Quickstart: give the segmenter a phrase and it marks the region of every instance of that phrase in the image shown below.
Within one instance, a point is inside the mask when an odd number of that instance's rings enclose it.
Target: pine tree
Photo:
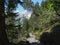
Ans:
[[[9,13],[12,14],[10,13],[10,10],[12,10],[15,9],[15,7],[16,5],[15,4],[20,3],[21,4],[22,2],[20,1],[19,3],[18,0],[0,0],[0,8],[1,10],[0,10],[0,20],[3,20],[0,22],[0,45],[9,45],[9,41],[8,41],[7,34],[6,34],[6,25],[5,25],[5,18],[8,17],[8,15],[6,16],[6,14],[5,14],[5,10],[4,9],[6,8],[4,7],[6,3],[6,7],[8,5],[8,8],[10,8],[8,9],[9,10],[7,14],[9,14]],[[12,4],[12,3],[14,3]],[[6,1],[7,1],[7,2]],[[9,1],[9,2],[8,1]],[[17,2],[16,1],[17,1]],[[8,2],[8,3],[7,2]],[[10,4],[10,5],[9,4]],[[12,5],[12,6],[11,6]]]
[[[19,23],[17,26],[17,21],[19,21],[15,18],[18,16],[17,13],[12,12],[15,11],[18,3],[22,4],[22,2],[18,0],[8,0],[8,4],[6,8],[7,8],[6,11],[6,21],[5,19],[6,23],[6,29],[9,41],[14,42],[15,42],[15,40],[17,37],[18,36],[17,27],[21,26],[20,25]],[[18,31],[19,30],[21,29],[18,29]],[[11,5],[12,5],[12,6],[11,7]],[[12,35],[11,36],[11,34],[12,34]]]

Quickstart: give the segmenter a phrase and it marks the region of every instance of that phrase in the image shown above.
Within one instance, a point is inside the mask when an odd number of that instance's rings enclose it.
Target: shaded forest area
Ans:
[[[1,19],[0,24],[0,45],[60,45],[60,0],[44,0],[46,1],[42,0],[41,6],[38,2],[35,4],[31,1],[33,0],[22,0],[24,1],[18,0],[0,0],[0,21]],[[22,25],[20,21],[21,19],[22,18],[18,18],[16,19],[18,12],[14,13],[13,11],[17,11],[16,10],[18,4],[22,6],[24,9],[28,9],[31,8],[32,10],[32,14],[29,20],[24,17],[23,20],[24,18],[23,23]],[[27,41],[25,40],[29,37],[29,33],[31,33],[37,37],[35,38],[41,42],[39,43],[35,43],[37,42],[31,43],[30,43]]]

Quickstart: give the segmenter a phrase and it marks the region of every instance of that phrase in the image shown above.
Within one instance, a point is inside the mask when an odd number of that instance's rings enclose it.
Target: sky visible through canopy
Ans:
[[[23,12],[24,10],[24,8],[20,5],[18,3],[17,9],[15,9],[19,12]],[[42,0],[32,0],[34,3],[34,5],[37,1],[40,5],[41,4]]]

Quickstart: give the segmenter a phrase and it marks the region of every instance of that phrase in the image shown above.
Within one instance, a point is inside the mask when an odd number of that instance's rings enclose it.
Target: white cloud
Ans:
[[[14,11],[19,13],[17,14],[18,16],[16,19],[20,18],[21,19],[20,22],[23,23],[23,18],[25,18],[29,20],[32,14],[32,11],[26,10],[22,11],[24,12],[19,12],[18,10]]]
[[[20,12],[16,15],[20,15],[16,18],[23,18],[24,17],[29,20],[31,16],[32,12],[32,11],[25,10],[22,12]],[[17,12],[18,12],[18,11],[17,10]]]

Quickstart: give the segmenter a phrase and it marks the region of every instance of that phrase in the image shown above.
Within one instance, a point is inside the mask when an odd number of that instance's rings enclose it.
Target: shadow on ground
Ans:
[[[52,31],[48,33],[49,32],[46,32],[42,34],[40,39],[40,43],[42,43],[42,45],[60,45],[60,25],[58,25],[54,27],[50,30]]]

